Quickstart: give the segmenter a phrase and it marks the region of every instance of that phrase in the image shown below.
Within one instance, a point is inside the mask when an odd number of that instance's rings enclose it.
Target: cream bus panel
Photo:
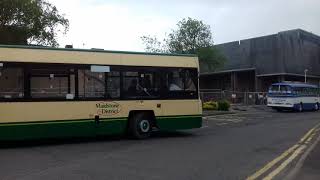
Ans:
[[[178,115],[195,115],[202,114],[202,113],[199,106],[199,100],[173,100],[169,101],[163,101],[161,107],[162,105],[162,112],[165,116]]]
[[[113,118],[128,117],[129,112],[132,110],[153,110],[156,116],[187,115],[197,115],[201,114],[201,110],[199,110],[199,100],[158,100],[138,101],[134,100],[132,101],[95,101],[55,102],[6,102],[0,103],[0,123],[19,122],[48,121],[70,120],[93,119],[97,114],[101,118]],[[156,106],[161,103],[161,108]]]

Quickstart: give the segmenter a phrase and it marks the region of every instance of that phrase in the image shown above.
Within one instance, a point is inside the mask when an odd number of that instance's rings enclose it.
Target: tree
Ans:
[[[160,41],[156,38],[158,37],[144,36],[142,36],[141,39],[143,43],[145,46],[145,50],[148,52],[159,53],[163,53],[167,52],[167,51]]]
[[[225,59],[223,55],[219,50],[215,48],[212,38],[212,34],[210,28],[210,26],[205,24],[201,21],[190,18],[186,18],[188,19],[183,19],[177,23],[177,29],[168,34],[166,38],[161,43],[156,37],[146,36],[142,36],[141,38],[146,48],[144,49],[148,52],[165,52],[169,53],[192,54],[197,54],[199,58],[202,67],[206,67],[205,71],[214,70],[224,65]]]
[[[60,14],[56,7],[45,0],[0,0],[0,44],[18,44],[23,45],[33,43],[33,44],[51,46],[58,46],[56,39],[58,31],[59,32],[67,33],[69,26],[69,21],[64,16]]]
[[[167,43],[168,47],[172,52],[179,53],[184,53],[195,54],[200,48],[213,46],[212,34],[211,33],[210,27],[209,25],[205,25],[202,21],[199,21],[194,19],[188,18],[189,19],[184,19],[180,21],[177,23],[178,29],[176,30],[172,30],[172,32],[168,34]]]
[[[202,72],[209,72],[217,70],[223,67],[226,60],[226,58],[221,52],[221,51],[216,48],[212,46],[210,47],[199,48],[199,49],[197,53],[198,56],[200,61],[200,68]]]

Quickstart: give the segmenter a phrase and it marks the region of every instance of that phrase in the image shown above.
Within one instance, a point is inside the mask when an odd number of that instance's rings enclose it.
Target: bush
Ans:
[[[214,101],[207,101],[209,102],[205,102],[203,105],[203,109],[206,110],[218,110],[218,103]]]
[[[228,101],[224,100],[220,101],[218,103],[218,110],[223,111],[228,111],[230,107],[230,103]]]

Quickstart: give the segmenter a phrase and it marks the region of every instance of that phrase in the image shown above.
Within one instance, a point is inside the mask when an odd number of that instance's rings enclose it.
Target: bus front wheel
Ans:
[[[145,139],[149,137],[150,137],[152,129],[152,121],[151,117],[147,114],[142,112],[134,114],[130,119],[129,124],[129,129],[130,135],[134,137],[136,139]]]
[[[319,109],[319,104],[317,103],[316,102],[314,107],[315,111],[318,111]]]
[[[296,109],[300,112],[304,111],[303,110],[303,104],[301,103],[298,105],[298,109]]]

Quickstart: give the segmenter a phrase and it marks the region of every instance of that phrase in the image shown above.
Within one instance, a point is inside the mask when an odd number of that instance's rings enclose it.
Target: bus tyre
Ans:
[[[317,103],[315,103],[314,110],[317,111],[319,110],[319,104]]]
[[[129,122],[129,131],[131,136],[136,139],[145,139],[149,137],[150,137],[152,129],[152,121],[150,117],[147,114],[143,113],[138,113],[134,115],[133,116]]]
[[[302,112],[303,110],[303,106],[301,102],[298,106],[298,112]]]

